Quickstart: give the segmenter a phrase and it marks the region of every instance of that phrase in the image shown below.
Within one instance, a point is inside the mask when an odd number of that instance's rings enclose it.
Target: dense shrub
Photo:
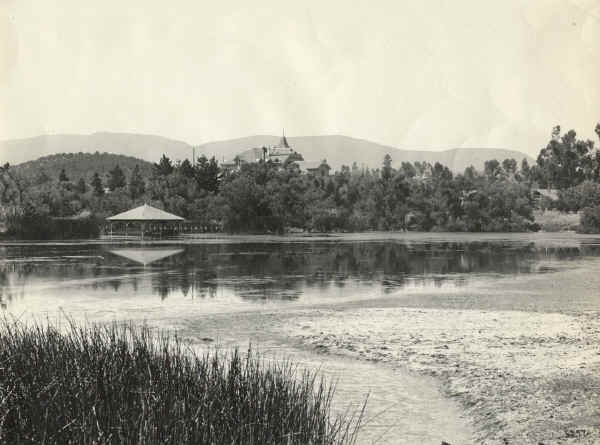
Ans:
[[[61,239],[86,239],[99,237],[101,221],[95,217],[75,218],[54,218],[45,213],[32,213],[12,218],[8,221],[7,230],[7,236],[21,239],[38,240]]]
[[[593,207],[588,207],[584,209],[581,215],[580,226],[580,231],[583,233],[600,233],[600,205]]]
[[[558,199],[554,204],[555,208],[560,211],[567,212],[576,212],[586,207],[592,207],[596,205],[600,205],[600,183],[596,183],[591,181],[586,181],[576,186],[558,191]]]
[[[199,356],[184,348],[178,339],[165,334],[153,335],[149,329],[122,325],[79,327],[72,325],[65,334],[51,326],[27,326],[5,321],[0,330],[0,443],[92,444],[352,444],[359,424],[360,416],[354,420],[335,417],[330,413],[333,389],[308,372],[300,373],[289,363],[267,365],[249,352],[245,358],[236,351],[229,356],[215,354]]]

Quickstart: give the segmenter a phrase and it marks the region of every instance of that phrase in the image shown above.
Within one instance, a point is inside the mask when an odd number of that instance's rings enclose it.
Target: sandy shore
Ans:
[[[477,443],[492,444],[600,444],[600,312],[586,312],[569,314],[499,311],[397,308],[379,308],[319,309],[290,318],[285,327],[287,333],[322,352],[343,354],[366,360],[386,363],[391,366],[406,366],[410,371],[433,376],[440,380],[447,395],[459,401],[473,421]]]

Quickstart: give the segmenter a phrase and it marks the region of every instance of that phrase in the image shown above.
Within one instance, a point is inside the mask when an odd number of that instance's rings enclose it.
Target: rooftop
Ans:
[[[184,218],[178,216],[145,204],[138,207],[107,218],[106,219],[110,221],[184,221]]]
[[[280,139],[279,144],[275,147],[280,148],[290,148],[290,147],[286,138],[285,135],[281,135],[283,136]]]

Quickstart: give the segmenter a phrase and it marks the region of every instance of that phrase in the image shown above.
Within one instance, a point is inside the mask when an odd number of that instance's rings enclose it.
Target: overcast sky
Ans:
[[[595,138],[593,127],[600,118],[600,0],[448,1],[280,1],[166,1],[0,0],[0,139],[26,137],[47,133],[87,133],[99,130],[158,134],[195,144],[256,134],[279,134],[284,126],[288,135],[344,134],[404,148],[505,147],[535,154],[548,139],[553,125],[576,129],[582,137]]]

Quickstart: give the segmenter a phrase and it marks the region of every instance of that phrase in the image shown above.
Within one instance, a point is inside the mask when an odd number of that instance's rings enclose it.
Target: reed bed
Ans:
[[[250,350],[245,355],[236,350],[226,354],[215,352],[199,355],[183,344],[177,336],[127,324],[54,326],[50,323],[26,324],[4,320],[0,325],[0,442],[14,444],[256,444],[282,444],[347,445],[355,442],[363,412],[334,416],[331,406],[334,388],[315,373],[299,370],[291,362],[279,363],[266,362]]]

